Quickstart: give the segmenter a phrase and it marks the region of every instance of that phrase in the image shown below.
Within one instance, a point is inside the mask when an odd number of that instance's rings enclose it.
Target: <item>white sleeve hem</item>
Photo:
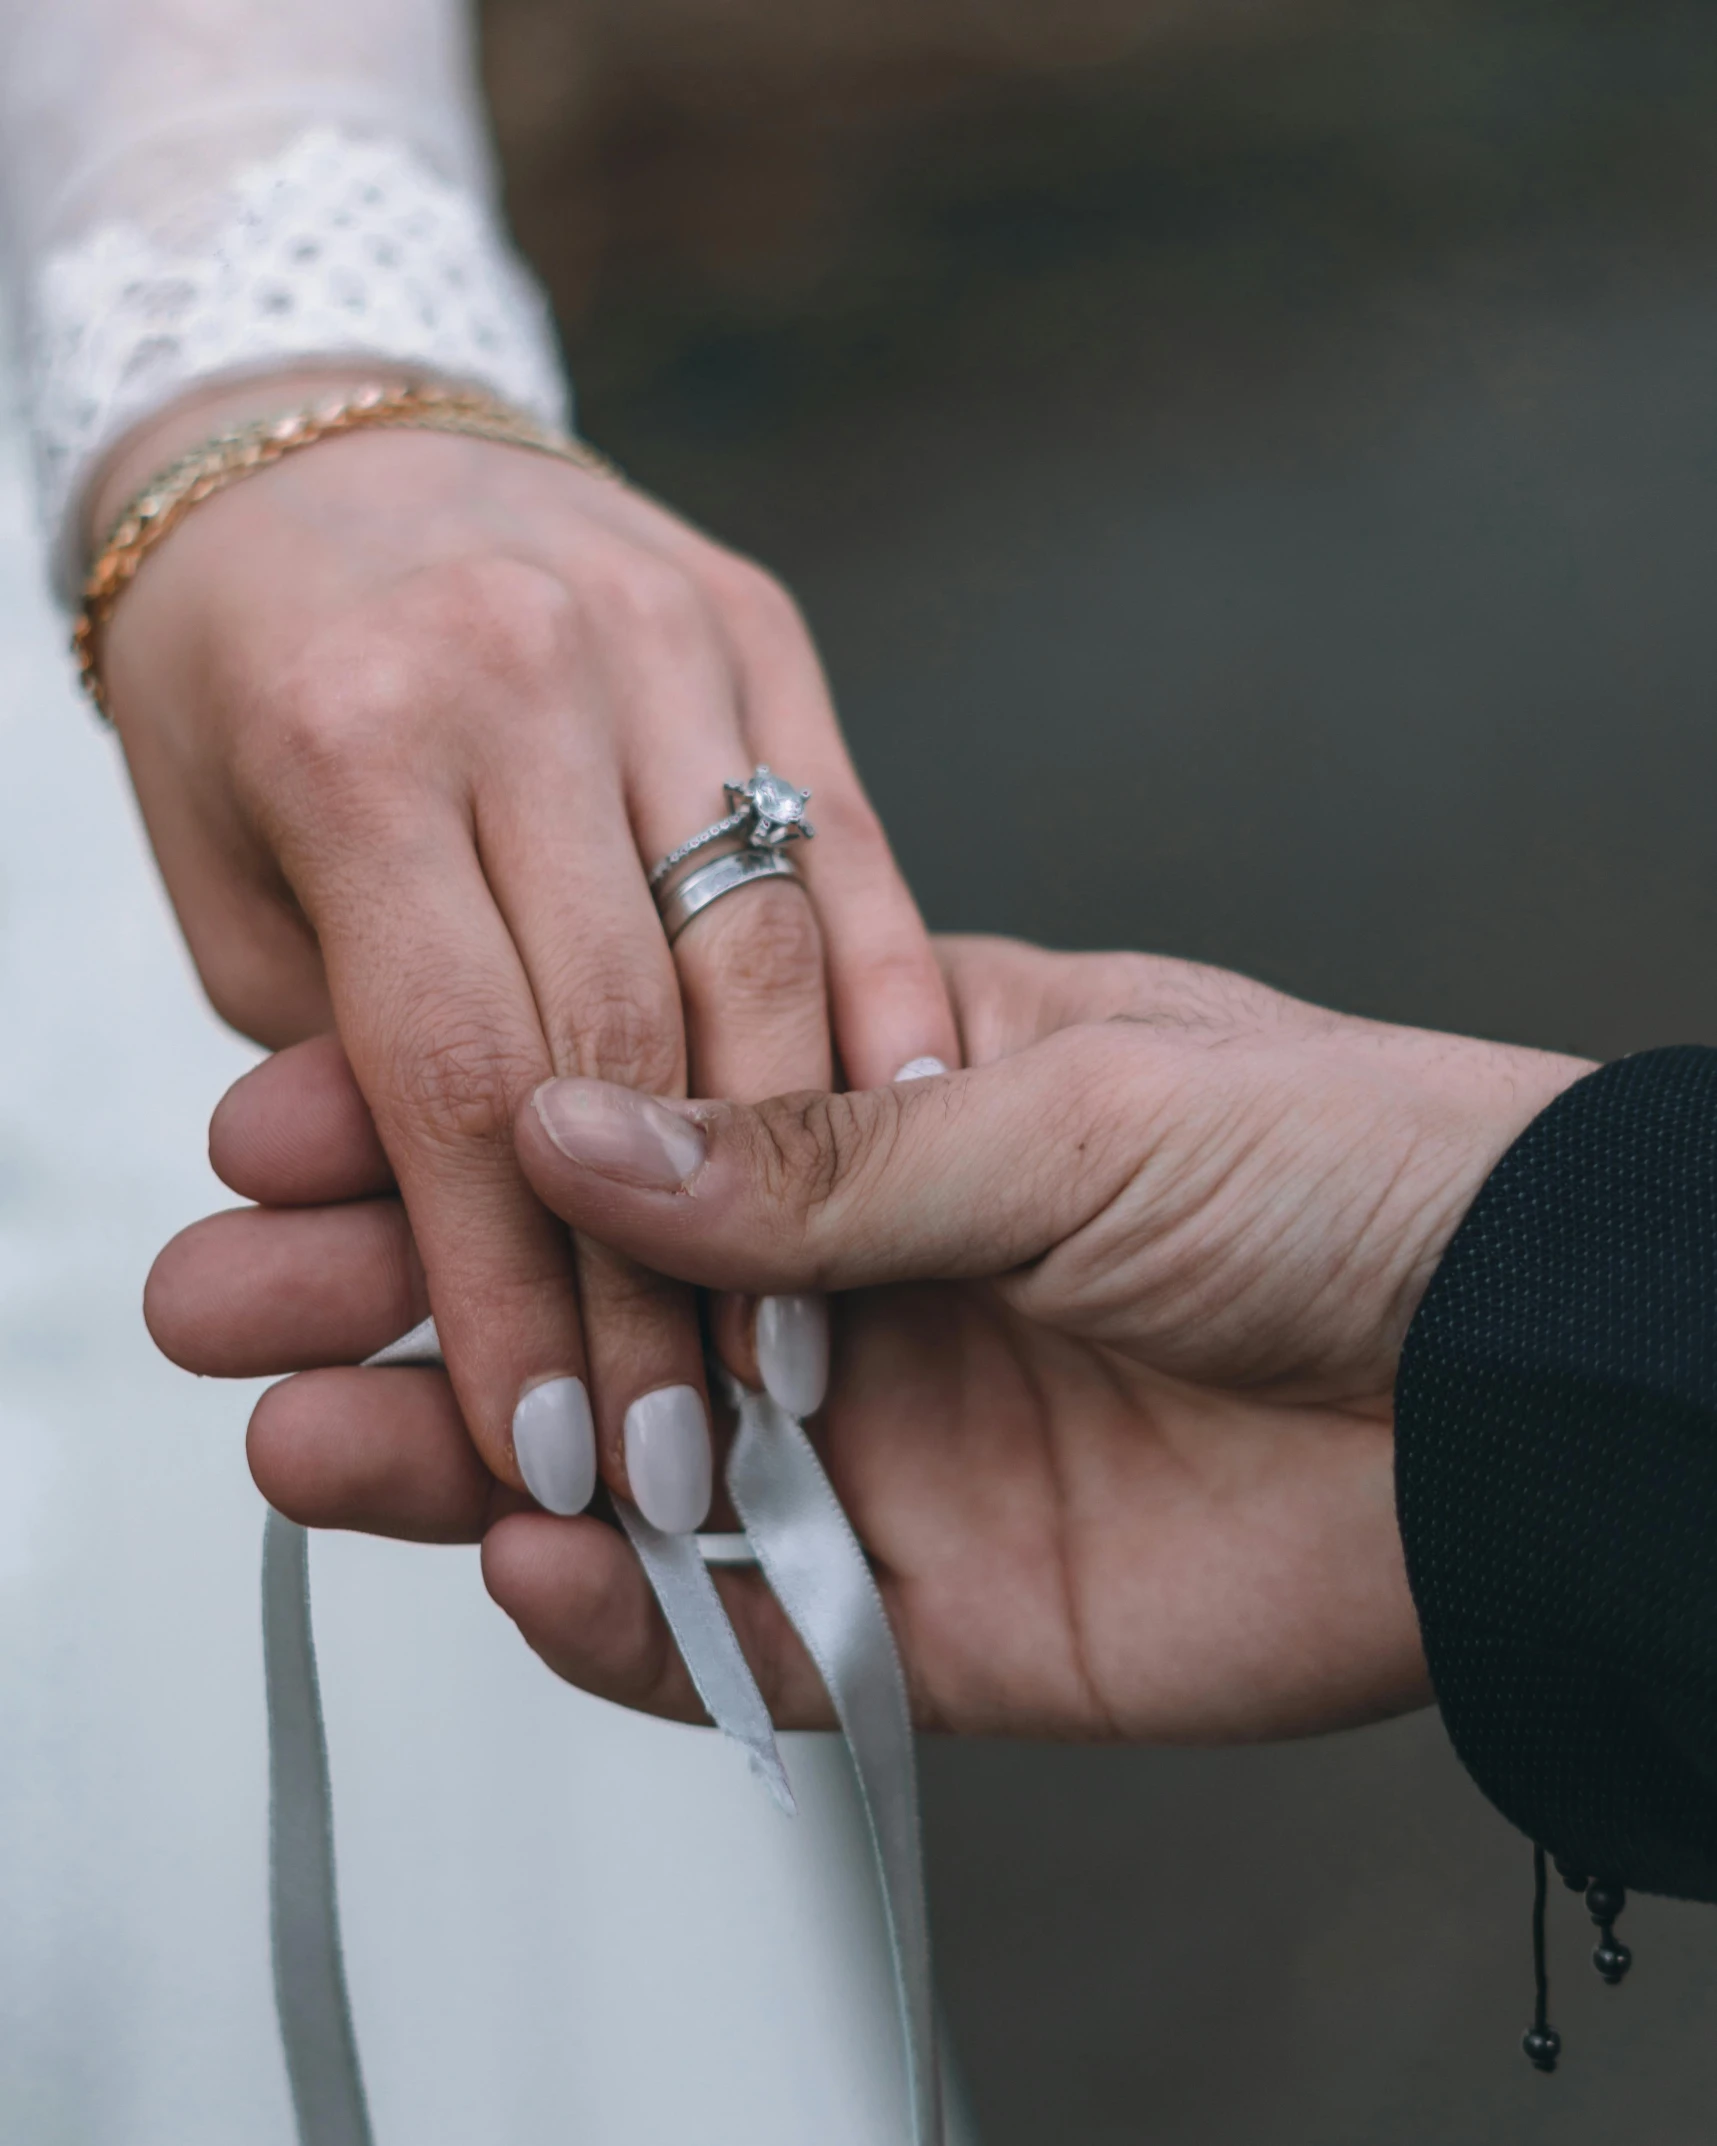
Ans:
[[[568,398],[547,303],[478,195],[442,177],[404,142],[315,126],[296,135],[277,155],[236,170],[181,232],[103,221],[44,258],[25,295],[25,385],[36,451],[40,502],[57,592],[73,602],[83,563],[81,514],[90,479],[124,433],[203,383],[268,372],[294,363],[375,360],[479,385],[549,424],[566,422]]]

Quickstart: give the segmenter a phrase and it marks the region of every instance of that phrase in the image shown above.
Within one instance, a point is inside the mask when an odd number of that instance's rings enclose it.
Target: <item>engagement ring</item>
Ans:
[[[812,791],[799,789],[760,763],[745,782],[723,784],[731,808],[727,815],[670,851],[649,870],[648,884],[655,891],[676,867],[713,842],[742,833],[748,848],[770,852],[795,839],[811,839],[816,831],[803,815]]]

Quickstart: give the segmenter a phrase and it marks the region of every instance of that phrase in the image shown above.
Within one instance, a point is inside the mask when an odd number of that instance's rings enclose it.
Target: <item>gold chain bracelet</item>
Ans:
[[[73,627],[72,648],[83,687],[102,716],[109,715],[98,667],[100,635],[119,599],[150,552],[203,500],[252,474],[326,438],[366,429],[397,428],[449,433],[523,447],[552,456],[595,475],[618,480],[621,473],[594,450],[479,391],[431,385],[388,387],[372,385],[347,395],[266,417],[215,437],[176,458],[141,489],[118,516],[84,585],[82,609]]]

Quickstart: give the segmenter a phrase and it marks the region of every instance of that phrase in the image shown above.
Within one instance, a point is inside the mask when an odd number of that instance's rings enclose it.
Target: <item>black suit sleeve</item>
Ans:
[[[1408,1569],[1436,1691],[1456,1748],[1483,1791],[1526,1834],[1572,1864],[1646,1891],[1717,1901],[1717,1051],[1688,1047],[1648,1053],[1602,1068],[1567,1091],[1533,1123],[1492,1174],[1448,1249],[1407,1337],[1397,1388],[1397,1500]]]

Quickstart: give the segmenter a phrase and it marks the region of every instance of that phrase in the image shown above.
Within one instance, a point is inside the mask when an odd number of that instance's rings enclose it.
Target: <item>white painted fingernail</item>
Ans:
[[[596,1478],[596,1450],[592,1413],[585,1383],[574,1376],[551,1378],[526,1390],[515,1408],[512,1425],[514,1447],[525,1486],[537,1503],[551,1513],[566,1517],[583,1511],[593,1495]]]
[[[829,1372],[829,1328],[827,1302],[820,1294],[800,1293],[761,1297],[757,1307],[755,1339],[759,1370],[765,1390],[780,1407],[801,1420],[815,1413],[825,1399]]]
[[[701,1395],[691,1386],[677,1385],[656,1390],[637,1399],[627,1411],[624,1424],[625,1468],[635,1504],[651,1524],[669,1535],[694,1532],[708,1514],[712,1489],[712,1459],[707,1415]]]
[[[945,1063],[932,1054],[912,1059],[902,1066],[892,1078],[895,1084],[946,1075],[949,1069]]]

